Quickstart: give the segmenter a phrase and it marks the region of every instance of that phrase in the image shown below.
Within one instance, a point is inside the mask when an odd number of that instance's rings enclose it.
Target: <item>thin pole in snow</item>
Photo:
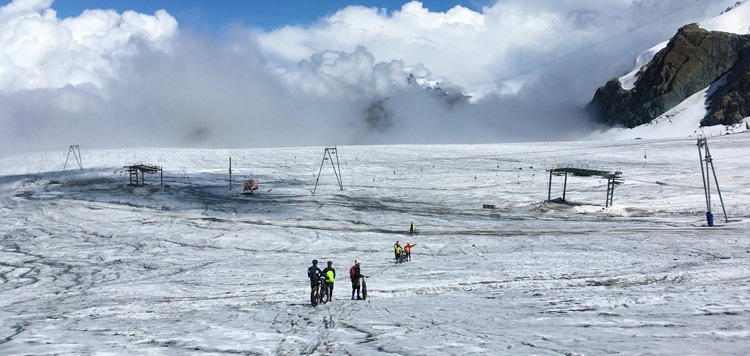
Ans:
[[[553,171],[554,170],[550,170],[549,180],[548,187],[548,197],[547,202],[550,202],[551,200],[551,187]]]

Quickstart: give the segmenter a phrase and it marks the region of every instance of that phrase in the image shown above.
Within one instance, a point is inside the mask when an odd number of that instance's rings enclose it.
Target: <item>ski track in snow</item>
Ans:
[[[747,234],[750,165],[746,158],[750,135],[736,134],[708,139],[730,222],[725,223],[715,190],[712,200],[717,227],[705,227],[705,203],[695,142],[687,140],[655,140],[491,145],[338,147],[344,191],[340,191],[330,166],[324,166],[315,196],[311,192],[323,148],[235,150],[96,150],[83,153],[84,170],[49,171],[66,158],[58,152],[1,157],[0,195],[0,354],[267,355],[446,355],[485,354],[586,355],[591,354],[746,355],[750,328],[750,239]],[[614,206],[603,208],[607,180],[569,176],[566,197],[580,205],[545,204],[550,167],[567,164],[622,171],[625,184],[615,189]],[[313,258],[333,261],[338,274],[333,302],[311,308],[305,270]],[[132,187],[118,168],[133,160],[164,165],[165,188],[156,176],[146,176],[146,187]],[[362,259],[369,292],[367,301],[351,301],[347,272],[354,259]],[[251,196],[241,196],[238,180],[230,192],[224,163],[230,154],[237,160],[236,176],[260,178],[261,189]],[[394,264],[392,246],[395,241],[417,243],[410,263]],[[552,177],[552,198],[562,196],[562,177]],[[422,232],[410,237],[405,232],[412,220]],[[494,204],[497,209],[482,209],[482,204]]]

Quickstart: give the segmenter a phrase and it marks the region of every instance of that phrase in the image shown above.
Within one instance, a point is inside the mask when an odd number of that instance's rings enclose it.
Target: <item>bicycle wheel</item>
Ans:
[[[312,288],[310,296],[311,303],[313,307],[317,306],[318,305],[319,297],[319,287],[317,286],[314,288]]]
[[[320,284],[320,289],[319,294],[320,302],[324,304],[328,302],[329,301],[329,297],[328,288],[327,286],[324,282]]]
[[[364,276],[362,279],[361,287],[362,299],[365,300],[366,300],[367,296],[367,288]]]

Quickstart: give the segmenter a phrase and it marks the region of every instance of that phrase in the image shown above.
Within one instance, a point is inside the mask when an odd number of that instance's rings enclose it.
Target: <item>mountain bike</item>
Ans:
[[[397,263],[402,263],[407,261],[407,254],[405,250],[401,250],[401,251],[398,256]]]
[[[361,275],[361,292],[362,300],[366,300],[367,296],[367,288],[365,278],[370,276]]]
[[[329,289],[326,285],[325,281],[325,277],[321,276],[317,284],[312,288],[310,296],[310,300],[313,307],[314,307],[321,303],[325,304],[329,301],[330,297],[330,293]]]
[[[319,295],[320,301],[320,303],[324,304],[330,301],[332,291],[331,290],[329,286],[325,281],[325,277],[321,277],[321,279],[319,283],[320,287]]]
[[[320,287],[318,283],[317,285],[315,285],[311,288],[310,297],[311,304],[313,307],[317,306],[320,299]]]

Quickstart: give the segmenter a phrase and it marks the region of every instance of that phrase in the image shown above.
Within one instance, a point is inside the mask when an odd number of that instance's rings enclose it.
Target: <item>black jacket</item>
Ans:
[[[359,265],[355,265],[352,267],[354,270],[354,275],[351,275],[350,273],[350,279],[352,280],[356,280],[360,278],[361,278],[360,267]]]

